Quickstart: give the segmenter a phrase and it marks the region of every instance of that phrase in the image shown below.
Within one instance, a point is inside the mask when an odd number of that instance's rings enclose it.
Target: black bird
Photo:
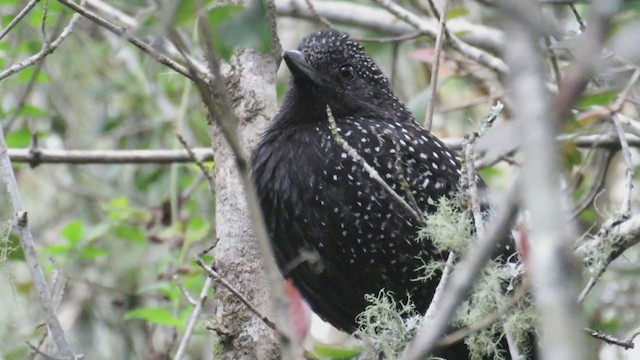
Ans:
[[[393,293],[399,302],[410,296],[419,312],[424,313],[432,299],[438,278],[425,282],[414,281],[420,274],[417,269],[424,263],[419,259],[446,258],[446,254],[437,253],[430,242],[417,240],[418,222],[332,137],[326,109],[328,105],[336,121],[340,136],[366,160],[395,192],[406,198],[401,185],[404,178],[418,206],[427,214],[435,211],[440,197],[453,195],[457,189],[460,176],[460,163],[455,153],[416,122],[409,110],[394,94],[386,77],[358,43],[337,30],[324,30],[308,35],[295,50],[284,52],[283,57],[293,77],[291,86],[280,109],[255,149],[252,158],[252,171],[278,264],[285,276],[291,279],[315,312],[322,318],[340,329],[351,332],[357,328],[355,317],[367,307],[364,294],[377,294],[383,288]]]

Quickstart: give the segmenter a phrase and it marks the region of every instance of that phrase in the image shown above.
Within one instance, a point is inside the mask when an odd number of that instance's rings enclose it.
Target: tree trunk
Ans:
[[[214,254],[216,259],[215,264],[219,272],[232,284],[263,314],[271,314],[271,302],[269,289],[265,279],[261,258],[255,240],[246,202],[246,198],[233,154],[219,129],[214,125],[212,129],[213,149],[215,161],[216,229],[218,240]],[[225,70],[227,85],[232,98],[235,113],[240,120],[238,131],[247,155],[254,146],[263,128],[276,111],[276,62],[271,56],[246,49],[238,52],[231,61],[231,68]],[[222,359],[278,359],[278,343],[274,332],[269,328],[232,294],[219,285],[216,290],[215,299],[216,320],[224,331],[221,337],[223,348]]]

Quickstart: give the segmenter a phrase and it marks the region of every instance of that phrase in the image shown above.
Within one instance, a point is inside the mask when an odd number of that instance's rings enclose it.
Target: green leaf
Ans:
[[[197,17],[197,13],[196,8],[193,0],[180,0],[180,4],[177,7],[177,11],[175,17],[175,25],[179,26],[183,25],[189,21],[193,20]]]
[[[156,308],[147,307],[141,308],[134,309],[128,312],[124,315],[124,319],[137,319],[147,321],[151,323],[178,327],[182,325],[182,321],[170,313],[167,309],[161,308]]]
[[[214,45],[220,57],[224,59],[229,59],[233,51],[233,45],[223,39],[218,29],[222,25],[230,19],[239,14],[241,14],[244,8],[240,5],[236,4],[229,4],[220,6],[213,9],[209,12],[209,23],[213,32],[213,39]]]
[[[233,48],[238,47],[249,48],[253,48],[265,53],[271,50],[271,43],[269,26],[267,13],[263,1],[257,0],[253,0],[247,8],[242,12],[234,16],[231,16],[214,28],[215,36],[214,42],[222,58],[227,59],[231,56]]]
[[[5,138],[7,144],[9,148],[26,148],[30,145],[31,141],[31,134],[29,130],[25,128],[18,130],[8,133]]]
[[[61,231],[61,236],[66,239],[70,246],[74,246],[81,241],[84,233],[83,228],[83,223],[78,220],[68,223]]]
[[[25,68],[18,73],[17,76],[18,81],[22,83],[29,83],[34,73],[35,69],[32,65],[29,67]],[[41,71],[37,73],[35,81],[38,83],[50,83],[51,81],[49,77],[43,72]]]
[[[89,246],[81,249],[80,254],[81,258],[90,260],[95,259],[99,257],[105,256],[109,254],[109,251],[102,249],[94,247]]]
[[[18,238],[17,236],[11,233],[12,227],[12,221],[6,221],[4,222],[0,222],[0,261],[7,260],[17,260],[19,261],[24,260],[24,254]]]
[[[71,248],[70,248],[68,244],[65,244],[61,245],[51,245],[44,248],[44,251],[51,255],[63,255],[68,253]]]
[[[447,13],[446,19],[449,20],[459,17],[462,17],[467,15],[471,12],[468,9],[464,8],[451,8]]]
[[[361,349],[353,348],[345,348],[339,347],[323,344],[318,344],[313,349],[313,354],[321,359],[340,360],[347,360],[352,359],[359,355],[362,351]]]
[[[564,157],[563,158],[565,167],[568,168],[581,164],[582,160],[582,155],[580,151],[579,151],[574,143],[566,142],[562,148]]]
[[[123,225],[117,225],[114,230],[114,234],[119,238],[132,242],[132,243],[143,244],[145,243],[145,236],[142,230],[131,226],[122,224]]]
[[[187,245],[192,243],[192,242],[204,239],[205,237],[209,235],[210,227],[210,223],[206,221],[201,217],[197,216],[190,218],[187,225],[185,237],[185,241]]]
[[[586,110],[594,106],[604,106],[609,104],[613,102],[617,96],[619,92],[616,90],[606,90],[593,93],[587,94],[580,98],[575,107],[580,110]]]
[[[26,104],[19,110],[19,115],[25,117],[38,117],[47,116],[48,112],[45,110],[30,104]]]

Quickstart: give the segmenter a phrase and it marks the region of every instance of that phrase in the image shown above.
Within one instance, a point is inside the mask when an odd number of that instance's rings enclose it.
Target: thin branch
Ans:
[[[309,10],[312,12],[316,19],[322,23],[324,25],[329,28],[334,28],[334,25],[327,19],[322,15],[318,13],[312,1],[310,0],[305,0],[306,5],[307,5]]]
[[[625,171],[626,176],[625,185],[626,191],[623,200],[621,210],[623,215],[629,215],[631,211],[631,202],[634,185],[633,176],[634,170],[634,166],[631,158],[631,154],[627,140],[619,118],[617,114],[613,114],[611,118],[614,124],[620,140],[622,154],[626,168]]]
[[[27,15],[37,4],[40,0],[30,0],[25,6],[11,21],[7,26],[0,34],[0,41]]]
[[[396,36],[383,38],[371,38],[367,37],[363,38],[362,37],[354,38],[355,41],[361,42],[384,43],[399,43],[405,41],[416,39],[424,35],[418,31],[413,33],[408,33]]]
[[[55,313],[53,301],[47,282],[42,269],[39,263],[34,240],[28,222],[27,213],[22,202],[15,174],[12,168],[11,161],[8,155],[7,147],[1,125],[0,128],[0,174],[9,194],[9,201],[13,210],[15,227],[19,235],[19,241],[24,253],[26,262],[29,269],[36,292],[39,303],[44,313],[49,333],[50,333],[55,344],[63,357],[70,359],[77,359],[82,358],[82,355],[76,355],[73,350]]]
[[[225,279],[216,271],[212,267],[208,265],[200,258],[195,260],[197,264],[207,272],[212,279],[218,282],[228,290],[262,321],[270,328],[275,331],[278,335],[280,337],[284,336],[283,332],[278,328],[278,326],[265,315],[263,314],[231,284]]]
[[[454,264],[456,258],[455,253],[449,252],[440,280],[435,290],[433,297],[427,310],[424,315],[424,321],[428,322],[432,320],[437,310],[440,305],[443,295],[445,289]]]
[[[470,199],[470,206],[472,213],[476,230],[477,237],[482,238],[484,231],[484,221],[481,208],[482,200],[479,193],[478,184],[475,161],[475,142],[481,136],[491,127],[502,111],[505,105],[498,101],[495,105],[491,107],[488,114],[482,122],[477,130],[466,135],[463,142],[463,154],[464,152],[463,173],[461,179],[462,186],[461,187],[467,191]]]
[[[82,165],[95,164],[156,164],[189,163],[194,161],[187,150],[165,150],[161,149],[155,150],[144,149],[122,150],[67,150],[38,148],[38,156],[28,149],[15,149],[8,149],[9,156],[12,162],[17,163],[59,164],[78,164]],[[589,135],[577,136],[573,134],[558,135],[557,141],[575,144],[579,148],[602,148],[612,150],[617,150],[621,147],[619,138],[614,132]],[[202,161],[214,161],[211,148],[196,147],[191,149],[198,160]],[[462,150],[464,138],[449,138],[441,140],[449,147],[454,150]],[[640,147],[640,137],[625,133],[625,139],[630,147]]]
[[[416,34],[416,28],[398,20],[395,16],[382,9],[366,5],[362,5],[346,1],[317,1],[311,0],[317,13],[322,15],[333,24],[349,25],[390,35]],[[463,33],[462,39],[469,44],[494,51],[500,51],[504,44],[504,35],[500,30],[470,22],[462,18],[458,18],[448,21],[448,27],[452,33]],[[306,0],[275,0],[278,15],[312,20],[316,20],[316,15],[309,10]],[[420,23],[433,34],[437,33],[438,25],[438,19],[426,18],[419,18]]]
[[[576,218],[585,210],[588,208],[602,190],[605,182],[607,171],[615,153],[614,151],[606,150],[600,150],[596,156],[594,168],[595,167],[593,178],[589,187],[579,199],[575,201],[573,209],[571,211],[571,217]]]
[[[118,36],[125,37],[126,40],[141,50],[160,63],[193,80],[192,75],[188,69],[167,56],[161,53],[147,43],[134,36],[125,28],[112,23],[83,7],[70,0],[57,0],[62,4],[72,9],[77,13],[74,17],[79,14]],[[205,77],[206,72],[202,69],[198,67],[195,70],[198,76]]]
[[[480,97],[449,106],[439,108],[439,113],[444,113],[456,111],[465,109],[471,107],[481,105],[487,103],[492,102],[503,97],[505,93],[499,92],[498,93]]]
[[[632,341],[627,341],[621,340],[611,335],[609,335],[598,330],[595,330],[587,327],[583,329],[584,332],[595,338],[603,341],[608,344],[613,345],[619,346],[625,349],[625,350],[634,349],[635,345]]]
[[[194,161],[188,150],[149,150],[145,149],[125,150],[71,150],[49,149],[38,149],[37,162],[43,164],[47,163],[52,164],[60,163],[69,164],[157,164],[184,163],[189,163]],[[36,160],[36,155],[29,149],[9,149],[8,154],[12,162],[21,163],[34,163]],[[198,161],[213,161],[213,153],[210,148],[194,148],[190,150]]]
[[[586,26],[584,21],[579,13],[576,8],[574,3],[569,3],[568,5],[570,8],[579,25],[581,33],[584,33],[586,29]]]
[[[339,128],[338,128],[334,117],[329,106],[327,104],[327,115],[333,139],[338,145],[342,147],[351,159],[360,165],[369,175],[373,180],[377,183],[396,201],[407,211],[407,213],[416,219],[419,223],[423,223],[423,218],[420,213],[419,209],[415,209],[408,203],[384,181],[377,171],[372,166],[368,164],[364,158],[339,135]]]
[[[195,162],[200,170],[207,180],[212,191],[215,189],[215,183],[212,175],[210,169],[205,166],[202,161],[202,157],[198,157],[195,152],[193,148],[189,145],[184,137],[176,130],[173,131],[179,141],[183,146],[188,153],[190,158]]]
[[[195,306],[193,310],[190,315],[189,320],[186,327],[185,332],[179,345],[174,360],[182,360],[186,352],[187,346],[192,336],[205,303],[210,289],[213,282],[212,276],[208,276],[204,284],[200,293],[198,301],[195,302]],[[183,291],[188,300],[193,304],[193,300],[186,296],[187,292]]]
[[[462,55],[499,73],[505,74],[508,73],[508,66],[500,59],[483,50],[468,44],[461,40],[451,33],[448,33],[447,40],[448,44]],[[395,16],[412,26],[417,30],[433,38],[437,38],[437,33],[430,28],[426,27],[419,17],[390,0],[373,0],[378,4]]]
[[[446,23],[446,18],[449,4],[449,0],[444,0],[442,7],[442,11],[439,15],[439,27],[435,44],[435,57],[432,66],[431,76],[429,88],[429,97],[426,110],[424,126],[427,130],[431,131],[437,86],[438,84],[438,74],[440,63],[440,59],[442,55],[442,48],[444,37],[449,34],[445,35]],[[438,16],[438,11],[432,0],[428,0],[433,12],[435,16]]]
[[[579,258],[588,260],[589,254],[598,253],[608,250],[606,258],[601,261],[597,266],[597,271],[589,280],[587,284],[580,293],[578,297],[578,303],[583,301],[595,285],[597,281],[610,263],[617,258],[629,248],[640,242],[640,214],[636,214],[630,217],[619,217],[611,219],[604,224],[594,238],[579,246],[576,252]]]
[[[49,43],[49,42],[45,40],[41,49],[39,52],[24,60],[11,66],[0,73],[0,81],[28,67],[33,65],[55,51],[62,42],[72,31],[75,25],[78,21],[80,17],[78,14],[74,14],[68,24],[57,38],[53,41]]]

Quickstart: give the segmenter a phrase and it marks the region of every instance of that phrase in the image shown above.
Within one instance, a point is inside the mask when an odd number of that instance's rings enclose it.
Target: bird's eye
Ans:
[[[348,64],[344,64],[346,65],[342,65],[339,69],[339,73],[342,78],[346,80],[350,80],[353,79],[354,75],[354,70],[352,66]]]

